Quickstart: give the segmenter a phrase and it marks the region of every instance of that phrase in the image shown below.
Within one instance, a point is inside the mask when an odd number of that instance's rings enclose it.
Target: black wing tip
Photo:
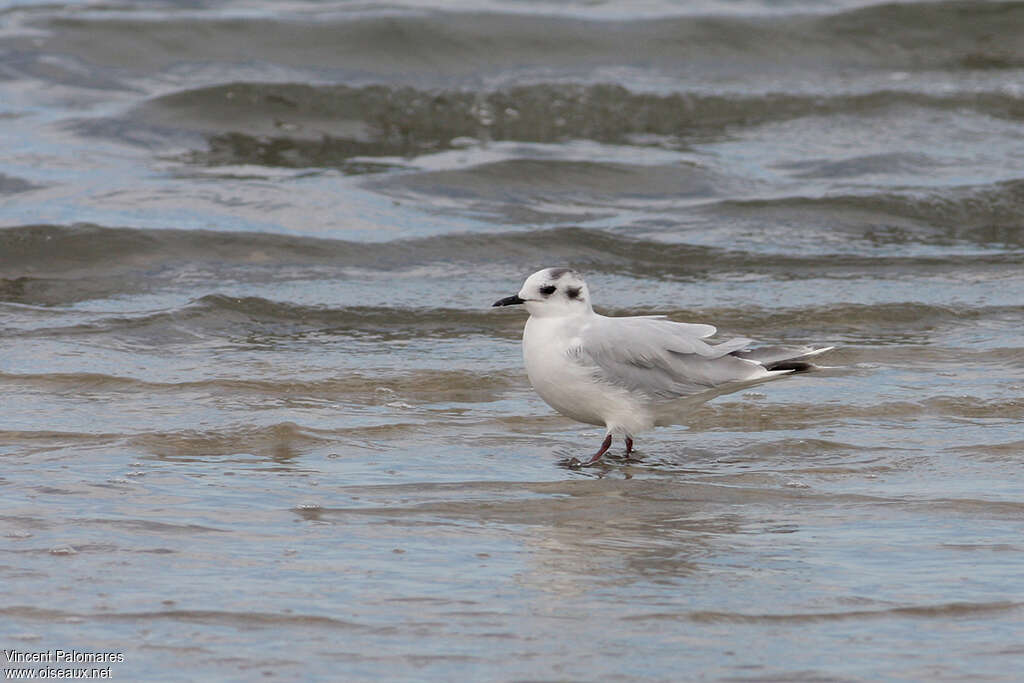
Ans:
[[[729,354],[734,356],[759,363],[769,371],[809,372],[822,368],[807,359],[826,353],[834,349],[834,345],[801,352],[794,354],[791,350],[788,357],[779,357],[780,353],[789,350],[784,347],[770,347],[748,350],[739,350]],[[771,358],[773,354],[775,358]]]
[[[780,361],[775,363],[766,364],[765,368],[770,371],[789,371],[798,373],[803,372],[807,372],[819,369],[819,366],[806,361]]]

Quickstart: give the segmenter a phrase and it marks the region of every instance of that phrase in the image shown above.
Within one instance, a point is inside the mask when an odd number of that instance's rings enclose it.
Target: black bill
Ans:
[[[495,302],[492,306],[493,307],[516,305],[524,303],[524,300],[517,295],[506,297]]]

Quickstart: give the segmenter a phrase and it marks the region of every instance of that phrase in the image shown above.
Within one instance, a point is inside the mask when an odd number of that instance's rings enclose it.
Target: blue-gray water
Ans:
[[[1024,657],[1024,2],[721,1],[624,3],[403,0],[396,2],[0,2],[0,646],[6,650],[124,653],[110,668],[114,680],[1017,681]],[[519,352],[522,312],[489,308],[537,268],[564,264],[584,270],[599,311],[615,314],[662,313],[768,343],[836,344],[824,370],[721,397],[694,411],[684,425],[640,435],[639,460],[572,472],[556,462],[593,452],[604,433],[557,416],[529,389]]]

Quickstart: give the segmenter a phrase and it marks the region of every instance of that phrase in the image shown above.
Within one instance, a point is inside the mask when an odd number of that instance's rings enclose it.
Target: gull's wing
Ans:
[[[678,323],[653,317],[609,317],[594,315],[588,325],[580,332],[580,346],[572,351],[576,361],[592,368],[600,379],[633,391],[640,391],[657,398],[675,398],[703,391],[726,383],[748,381],[764,378],[773,374],[756,361],[729,355],[745,347],[751,342],[746,339],[733,339],[713,346],[702,339],[714,333],[715,327],[708,325]]]
[[[712,336],[717,332],[717,328],[711,324],[691,323],[682,323],[669,320],[666,315],[660,314],[656,315],[628,316],[614,318],[614,320],[628,321],[645,320],[654,320],[670,323],[677,334],[685,334],[692,337],[703,338]]]
[[[816,348],[808,346],[766,346],[754,349],[738,351],[734,354],[742,358],[754,361],[770,369],[775,369],[783,367],[797,367],[802,366],[817,367],[810,363],[809,359],[834,349],[834,346]]]

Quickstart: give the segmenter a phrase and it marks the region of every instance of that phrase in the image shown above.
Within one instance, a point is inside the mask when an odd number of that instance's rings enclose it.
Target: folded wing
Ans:
[[[572,351],[576,361],[592,368],[599,379],[632,391],[641,391],[652,397],[670,399],[689,395],[732,382],[751,381],[767,377],[774,373],[755,360],[741,358],[732,354],[747,347],[751,340],[735,339],[712,345],[703,340],[714,333],[716,329],[711,325],[677,323],[657,317],[632,317],[614,318],[597,316],[581,335],[581,345]]]

